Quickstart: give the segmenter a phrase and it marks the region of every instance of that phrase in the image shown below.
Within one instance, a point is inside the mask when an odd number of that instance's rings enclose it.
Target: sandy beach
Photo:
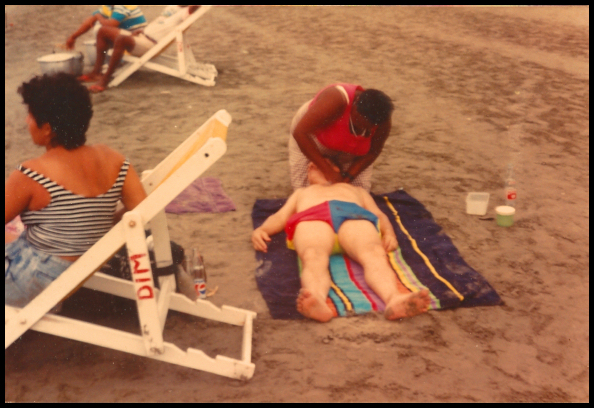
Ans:
[[[250,381],[235,380],[31,331],[5,350],[5,402],[589,402],[589,7],[229,7],[214,7],[187,31],[197,60],[214,64],[219,73],[215,87],[204,87],[149,70],[139,70],[118,87],[93,96],[94,114],[88,134],[88,143],[104,143],[126,154],[139,172],[152,168],[216,111],[224,108],[234,117],[227,137],[228,152],[203,175],[219,178],[238,210],[219,214],[168,214],[171,238],[186,248],[197,247],[204,253],[210,287],[220,287],[211,302],[257,311],[254,327],[252,360],[257,367]],[[385,91],[395,102],[392,133],[375,165],[371,192],[386,193],[401,188],[423,203],[454,243],[468,264],[482,274],[502,297],[504,305],[435,311],[407,320],[392,323],[375,314],[335,319],[328,323],[272,319],[255,281],[256,258],[249,239],[252,229],[251,211],[256,199],[289,197],[291,191],[287,151],[289,124],[297,109],[324,86],[336,82],[348,82]],[[19,85],[41,72],[36,58],[52,52],[98,6],[5,6],[5,180],[18,163],[42,153],[31,141],[25,121],[26,109],[16,91]],[[208,355],[240,356],[241,328],[170,313],[164,340],[203,349]],[[138,321],[134,303],[83,289],[65,302],[62,314],[137,333]],[[490,192],[488,215],[495,217],[494,207],[504,204],[503,188],[506,166],[513,163],[519,187],[514,227],[500,228],[495,222],[466,214],[465,199],[468,192]],[[150,22],[163,8],[141,6]],[[92,38],[89,32],[77,40],[76,49],[84,53],[83,42]]]

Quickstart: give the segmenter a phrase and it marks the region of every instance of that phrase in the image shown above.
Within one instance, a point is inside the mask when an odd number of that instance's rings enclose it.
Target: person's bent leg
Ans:
[[[130,52],[134,47],[135,43],[134,37],[129,35],[118,35],[115,39],[112,53],[107,70],[97,83],[97,86],[105,89],[110,81],[112,76],[122,59],[125,52],[128,51]]]
[[[117,37],[120,33],[120,29],[116,27],[102,26],[97,33],[96,40],[96,59],[94,67],[90,74],[85,75],[89,79],[99,79],[102,73],[102,69],[105,61],[107,51],[112,47]]]
[[[326,302],[331,283],[329,269],[329,258],[334,242],[334,230],[324,221],[306,221],[297,225],[293,241],[298,255],[302,263],[302,270],[301,279],[302,287],[297,302],[297,308],[300,313],[309,318],[323,322],[328,322],[334,314]]]
[[[308,186],[309,184],[307,177],[307,168],[310,162],[308,158],[303,154],[293,136],[290,134],[289,143],[289,164],[291,184],[294,190],[299,188]]]
[[[411,293],[404,293],[399,291],[395,274],[389,263],[387,255],[383,247],[377,230],[371,222],[364,220],[348,220],[343,223],[338,232],[338,239],[341,246],[346,253],[363,267],[366,282],[386,304],[385,317],[391,320],[413,316],[427,312],[430,300],[427,290]]]
[[[288,148],[289,152],[289,163],[291,184],[294,190],[298,188],[307,186],[309,183],[307,177],[307,167],[310,161],[302,152],[293,136],[295,128],[307,111],[311,100],[303,104],[297,111],[292,120],[290,128]]]

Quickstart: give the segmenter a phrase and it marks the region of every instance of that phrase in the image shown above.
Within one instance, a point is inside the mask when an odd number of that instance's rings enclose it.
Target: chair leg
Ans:
[[[131,274],[135,289],[136,299],[144,344],[148,355],[162,354],[163,350],[163,339],[157,304],[149,254],[141,214],[134,210],[125,213],[122,219],[123,223],[125,239],[127,248]]]
[[[161,332],[163,332],[168,311],[171,295],[175,290],[175,277],[172,275],[165,276],[159,276],[159,283],[160,289],[157,303],[158,313],[158,317],[160,322],[160,326]]]
[[[152,235],[156,265],[159,268],[170,266],[173,263],[171,250],[170,239],[167,222],[165,211],[161,210],[149,223]]]

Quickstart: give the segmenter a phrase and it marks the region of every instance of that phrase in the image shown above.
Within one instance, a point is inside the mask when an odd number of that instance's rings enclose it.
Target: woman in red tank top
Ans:
[[[380,154],[389,135],[391,127],[391,115],[394,108],[390,98],[382,92],[374,89],[365,90],[359,85],[340,83],[325,87],[309,102],[300,109],[294,120],[291,131],[293,139],[290,143],[291,182],[294,188],[306,186],[307,181],[305,169],[310,161],[316,164],[330,182],[345,182],[362,186],[369,192],[371,165]],[[323,157],[336,158],[340,157],[337,164],[341,171],[336,171]]]

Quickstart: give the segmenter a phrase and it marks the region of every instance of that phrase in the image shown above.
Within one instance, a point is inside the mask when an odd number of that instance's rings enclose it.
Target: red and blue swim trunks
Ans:
[[[285,229],[288,241],[291,243],[298,223],[304,221],[326,221],[333,229],[337,233],[341,225],[348,220],[367,220],[373,223],[379,232],[379,221],[377,216],[371,212],[354,203],[335,200],[331,200],[319,204],[301,212],[292,215],[288,220]]]

